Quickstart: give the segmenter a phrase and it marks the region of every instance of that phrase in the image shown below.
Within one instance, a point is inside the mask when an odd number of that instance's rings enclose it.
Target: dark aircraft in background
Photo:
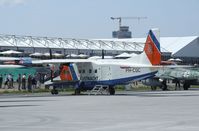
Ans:
[[[179,88],[181,83],[184,90],[188,90],[189,89],[191,85],[199,85],[199,68],[197,67],[192,67],[184,68],[186,67],[178,68],[170,68],[166,67],[168,68],[160,68],[158,71],[158,72],[154,78],[150,78],[146,80],[143,81],[143,84],[151,87],[152,90],[156,90],[157,87],[159,87],[163,90],[167,90],[167,81],[170,80],[176,84],[176,89]]]

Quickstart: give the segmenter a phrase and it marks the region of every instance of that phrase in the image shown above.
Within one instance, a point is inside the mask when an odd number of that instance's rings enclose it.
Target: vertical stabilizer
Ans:
[[[153,29],[149,31],[146,41],[144,49],[145,54],[146,52],[147,57],[152,65],[159,65],[161,62],[161,57],[160,44],[159,29]]]

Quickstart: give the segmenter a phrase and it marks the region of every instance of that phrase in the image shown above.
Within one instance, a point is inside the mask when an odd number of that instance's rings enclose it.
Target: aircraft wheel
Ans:
[[[188,90],[190,88],[190,84],[186,82],[183,84],[183,89],[186,90]]]
[[[57,95],[59,93],[58,90],[54,89],[52,89],[51,92],[52,95]]]
[[[168,90],[166,82],[166,80],[163,80],[162,85],[162,89],[163,91],[167,91]]]
[[[154,91],[158,88],[155,86],[151,86],[151,90]]]
[[[167,86],[163,86],[162,90],[165,91],[167,91],[167,89],[168,91]]]
[[[114,87],[110,86],[109,87],[109,91],[110,95],[115,95],[115,91]]]
[[[75,91],[75,95],[80,95],[81,92],[80,88],[76,88]]]

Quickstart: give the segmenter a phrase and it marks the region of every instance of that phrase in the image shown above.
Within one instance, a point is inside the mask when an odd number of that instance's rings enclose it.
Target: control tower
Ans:
[[[119,22],[119,30],[117,31],[113,31],[112,33],[112,37],[115,38],[132,38],[131,34],[132,34],[130,30],[129,32],[129,26],[122,26],[122,19],[134,19],[138,20],[138,22],[142,19],[147,19],[147,17],[111,17],[112,20],[118,20]]]
[[[131,34],[132,34],[130,30],[129,32],[129,26],[120,26],[118,31],[113,31],[112,33],[112,37],[115,38],[131,38],[132,37]]]

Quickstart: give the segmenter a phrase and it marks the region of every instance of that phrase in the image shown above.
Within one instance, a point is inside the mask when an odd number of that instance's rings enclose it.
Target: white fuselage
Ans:
[[[111,84],[122,84],[147,78],[153,75],[157,71],[152,67],[154,66],[146,65],[134,64],[131,62],[126,62],[123,60],[119,60],[115,59],[117,60],[96,60],[92,62],[84,63],[78,63],[76,64],[78,71],[76,71],[76,72],[78,76],[81,81],[94,81],[103,82]]]

